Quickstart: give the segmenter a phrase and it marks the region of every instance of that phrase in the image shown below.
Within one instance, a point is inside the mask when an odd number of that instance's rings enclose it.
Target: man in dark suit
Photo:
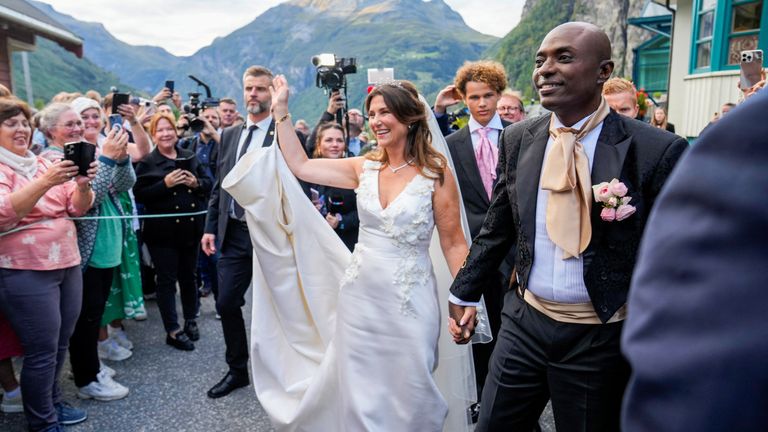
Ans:
[[[681,138],[611,111],[601,96],[601,87],[613,71],[610,42],[604,31],[588,23],[566,23],[552,30],[542,42],[535,59],[533,78],[543,105],[554,114],[530,119],[506,128],[502,134],[497,183],[483,227],[474,240],[465,264],[451,286],[451,331],[458,343],[468,341],[474,322],[472,305],[484,293],[486,277],[496,271],[511,246],[515,248],[516,285],[505,297],[498,340],[490,362],[477,431],[532,430],[550,396],[558,431],[618,431],[621,400],[630,371],[618,348],[626,301],[638,245],[649,213],[668,174],[688,144]],[[622,220],[603,221],[599,204],[593,202],[592,186],[614,179],[623,183],[627,190],[617,187],[616,194],[631,198],[635,214],[622,213]]]
[[[500,63],[491,61],[479,61],[465,63],[457,72],[454,82],[455,87],[471,114],[467,125],[445,138],[453,160],[472,239],[479,233],[488,209],[493,185],[496,179],[496,167],[498,160],[498,143],[502,130],[511,123],[502,120],[496,110],[498,101],[506,86],[507,78],[504,68]],[[494,341],[487,344],[480,344],[473,346],[473,353],[478,395],[482,394],[482,389],[488,369],[488,363],[500,325],[504,288],[508,284],[514,262],[514,256],[511,252],[497,273],[489,275],[484,293],[484,297],[490,325]]]
[[[768,260],[768,202],[765,198],[768,187],[768,157],[766,113],[768,109],[768,92],[763,90],[707,130],[680,163],[659,199],[643,241],[629,299],[630,313],[621,344],[633,371],[627,390],[623,413],[623,429],[627,431],[739,431],[764,430],[768,424],[768,321],[765,316],[768,302],[765,271]]]
[[[216,180],[211,195],[204,234],[201,241],[203,251],[208,255],[213,255],[219,246],[221,254],[218,265],[218,284],[219,290],[216,300],[216,310],[220,314],[226,349],[226,361],[230,369],[223,379],[208,391],[208,397],[215,398],[225,396],[235,389],[248,385],[248,362],[249,352],[246,329],[241,308],[245,303],[244,296],[252,278],[252,246],[243,210],[221,186],[223,179],[245,153],[259,147],[265,147],[272,144],[274,133],[274,122],[270,113],[271,99],[269,89],[274,75],[269,69],[259,66],[251,66],[245,71],[243,79],[244,96],[248,117],[245,124],[228,127],[222,133],[221,146],[216,164]]]

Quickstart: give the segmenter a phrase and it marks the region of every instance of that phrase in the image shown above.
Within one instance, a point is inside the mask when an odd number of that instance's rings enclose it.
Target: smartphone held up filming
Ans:
[[[740,87],[744,90],[748,90],[762,79],[763,61],[763,50],[749,50],[741,52],[740,67]]]
[[[90,167],[90,165],[95,159],[96,146],[90,143],[83,141],[73,142],[64,144],[64,159],[73,161],[78,168],[78,175],[83,176],[87,176],[87,172]]]

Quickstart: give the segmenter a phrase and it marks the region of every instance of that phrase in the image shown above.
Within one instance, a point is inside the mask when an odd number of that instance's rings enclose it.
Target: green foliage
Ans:
[[[83,93],[88,90],[93,89],[103,94],[107,93],[111,86],[117,86],[123,90],[130,90],[127,86],[121,85],[118,77],[102,69],[87,59],[79,59],[73,54],[65,50],[53,42],[42,38],[37,38],[37,49],[33,52],[28,53],[31,80],[36,107],[46,103],[56,94],[63,91]],[[20,53],[13,53],[13,77],[16,95],[23,100],[27,99]]]
[[[505,67],[511,87],[522,92],[525,99],[530,99],[536,97],[531,81],[535,55],[542,40],[551,29],[569,20],[573,16],[574,0],[561,1],[555,0],[540,0],[531,8],[529,12],[514,29],[488,51],[488,55],[502,63]]]

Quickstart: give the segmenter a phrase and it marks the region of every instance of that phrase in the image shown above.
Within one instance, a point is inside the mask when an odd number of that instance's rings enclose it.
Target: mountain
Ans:
[[[129,45],[116,39],[100,24],[82,22],[56,11],[45,3],[34,4],[84,39],[85,57],[102,68],[115,74],[123,82],[148,94],[154,94],[166,79],[174,79],[178,90],[184,93],[195,90],[195,84],[185,77],[192,74],[209,84],[215,97],[231,96],[239,102],[242,98],[242,73],[250,65],[259,64],[286,75],[293,89],[292,108],[295,118],[306,117],[312,124],[327,105],[327,98],[320,89],[315,88],[316,68],[309,62],[313,55],[331,52],[340,57],[353,57],[357,59],[358,73],[348,76],[350,107],[361,107],[367,88],[366,68],[394,67],[396,78],[412,80],[425,95],[434,96],[439,89],[452,81],[455,71],[464,61],[478,59],[498,38],[482,34],[468,27],[461,17],[441,0],[292,0],[271,8],[245,26],[201,49],[190,57],[177,57],[157,47]]]
[[[585,21],[595,24],[606,32],[612,44],[612,58],[615,63],[614,76],[631,77],[632,73],[633,55],[632,47],[638,46],[650,37],[650,32],[627,25],[627,18],[640,15],[647,0],[526,0],[521,19],[518,25],[488,50],[484,55],[497,59],[505,66],[512,87],[521,91],[527,99],[535,96],[531,80],[535,55],[540,43],[549,31],[558,25],[570,21]]]
[[[73,54],[63,49],[55,43],[43,38],[37,38],[37,50],[28,54],[31,81],[35,106],[40,109],[56,94],[62,91],[71,92],[83,92],[90,89],[98,90],[102,95],[109,91],[110,87],[116,85],[129,90],[129,86],[120,84],[120,79],[115,75],[101,68],[86,58],[79,59]],[[16,84],[16,95],[22,99],[27,100],[26,90],[24,82],[21,53],[13,53],[13,79]]]

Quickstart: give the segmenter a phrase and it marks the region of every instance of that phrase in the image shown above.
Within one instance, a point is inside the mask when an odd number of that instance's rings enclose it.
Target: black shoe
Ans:
[[[199,330],[195,320],[186,320],[184,326],[183,332],[188,336],[191,341],[198,341],[200,337]]]
[[[184,332],[180,331],[181,332],[176,333],[175,338],[168,334],[165,343],[177,349],[186,351],[190,351],[194,350],[194,345],[188,336]]]
[[[219,398],[227,395],[237,388],[244,387],[249,385],[249,381],[247,377],[240,377],[230,372],[228,372],[222,380],[214,386],[207,392],[207,396],[211,398]]]

